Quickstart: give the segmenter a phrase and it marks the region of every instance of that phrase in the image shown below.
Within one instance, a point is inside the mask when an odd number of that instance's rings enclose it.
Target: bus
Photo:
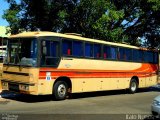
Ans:
[[[138,47],[125,44],[116,43],[93,39],[83,37],[77,34],[71,33],[61,34],[63,33],[48,32],[40,31],[38,32],[25,32],[10,36],[8,41],[7,50],[7,54],[4,62],[2,80],[2,86],[3,90],[7,90],[25,94],[38,95],[46,95],[51,94],[57,100],[63,100],[68,97],[70,93],[77,93],[99,91],[126,89],[131,93],[135,93],[138,88],[142,88],[150,86],[157,84],[158,72],[158,51],[154,50],[150,50],[143,48]]]

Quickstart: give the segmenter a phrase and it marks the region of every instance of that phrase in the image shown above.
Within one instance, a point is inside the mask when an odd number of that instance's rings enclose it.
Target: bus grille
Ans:
[[[9,91],[12,91],[19,92],[19,85],[11,83],[7,84],[9,85]]]

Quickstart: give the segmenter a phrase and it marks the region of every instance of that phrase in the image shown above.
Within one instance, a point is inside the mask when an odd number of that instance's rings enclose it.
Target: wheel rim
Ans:
[[[58,94],[60,97],[64,97],[66,93],[66,88],[64,84],[60,84],[58,87]]]
[[[137,86],[135,82],[132,82],[131,85],[131,89],[132,91],[136,91]]]

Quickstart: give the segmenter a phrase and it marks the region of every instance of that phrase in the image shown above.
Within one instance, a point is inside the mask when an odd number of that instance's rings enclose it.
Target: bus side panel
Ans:
[[[41,94],[51,94],[53,89],[54,81],[58,78],[62,77],[66,77],[70,79],[72,84],[72,88],[71,88],[73,93],[80,92],[102,91],[107,90],[111,90],[124,89],[129,88],[130,82],[132,78],[133,77],[137,77],[139,81],[139,87],[147,87],[156,84],[156,74],[153,78],[151,72],[153,72],[154,73],[157,69],[156,65],[151,65],[144,63],[138,63],[124,62],[97,60],[93,60],[74,58],[63,58],[65,59],[61,59],[60,64],[57,68],[50,68],[44,67],[46,68],[40,68],[38,87],[38,93]],[[151,77],[152,78],[152,83],[147,81],[151,81]]]
[[[101,91],[109,90],[113,90],[124,89],[129,87],[129,79],[131,78],[73,78],[72,81],[72,93],[83,92]]]
[[[73,78],[72,81],[72,93],[84,92],[101,91],[109,90],[113,90],[128,89],[130,84],[130,79],[132,78]],[[139,88],[142,88],[151,86],[156,84],[157,82],[156,80],[157,76],[153,76],[151,80],[151,77],[143,78],[139,78]]]
[[[39,79],[38,84],[38,93],[39,95],[52,94],[52,92],[54,81],[53,79],[48,80],[46,79]]]
[[[118,72],[118,71],[122,72],[127,71],[127,72],[136,70],[141,68],[143,71],[143,66],[148,67],[144,64],[145,65],[141,65],[143,64],[141,63],[124,62],[117,61],[105,60],[101,60],[87,59],[71,58],[63,58],[63,60],[61,60],[59,65],[58,68],[58,69],[62,69],[75,70],[75,69],[80,70],[96,70],[107,71],[105,70],[109,71],[113,71]]]
[[[96,78],[72,78],[72,93],[79,92],[86,92],[97,91],[101,90],[101,84],[100,79]]]
[[[147,77],[146,80],[146,87],[152,86],[157,84],[157,76],[153,75],[155,76]]]
[[[148,78],[142,77],[140,78],[139,79],[139,83],[138,87],[141,88],[146,87],[146,79]],[[150,78],[150,77],[149,76],[149,78]]]

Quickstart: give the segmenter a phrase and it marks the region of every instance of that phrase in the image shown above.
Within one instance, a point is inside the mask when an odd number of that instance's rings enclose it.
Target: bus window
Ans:
[[[93,44],[87,43],[85,43],[85,57],[93,57]]]
[[[130,49],[125,49],[126,59],[127,61],[131,61],[132,59],[132,50]]]
[[[108,58],[109,59],[116,59],[117,57],[116,58],[117,54],[117,50],[116,47],[110,46],[104,46],[104,50],[103,55],[104,59]]]
[[[125,48],[119,48],[119,54],[118,59],[121,60],[126,60]]]
[[[63,41],[62,45],[62,49],[63,55],[69,56],[72,55],[72,41],[66,40],[64,41]]]
[[[42,57],[41,62],[42,66],[46,65],[47,66],[53,66],[58,65],[59,59],[59,42],[53,41],[42,41]]]
[[[153,52],[149,51],[145,52],[144,56],[144,60],[145,62],[149,62],[152,63],[153,61]]]
[[[142,55],[143,57],[143,51],[139,50],[133,50],[133,61],[136,62],[142,62],[143,58]]]
[[[11,40],[9,41],[7,51],[7,55],[5,59],[4,63],[9,63],[14,65],[18,65],[33,66],[37,66],[37,40],[35,39],[24,38],[22,39],[17,39]]]
[[[94,58],[101,58],[101,45],[99,44],[95,44],[94,47]]]
[[[118,59],[121,60],[131,61],[132,59],[132,50],[131,49],[123,48],[119,48],[119,52]]]
[[[83,42],[77,41],[73,41],[73,56],[80,57],[84,56],[83,55]]]
[[[158,62],[158,52],[154,52],[154,59],[153,63],[157,64]]]
[[[103,55],[104,59],[109,58],[110,58],[111,54],[110,56],[110,50],[108,46],[104,46],[103,51]]]
[[[117,57],[117,51],[116,47],[110,47],[111,51],[111,59],[116,59]]]

